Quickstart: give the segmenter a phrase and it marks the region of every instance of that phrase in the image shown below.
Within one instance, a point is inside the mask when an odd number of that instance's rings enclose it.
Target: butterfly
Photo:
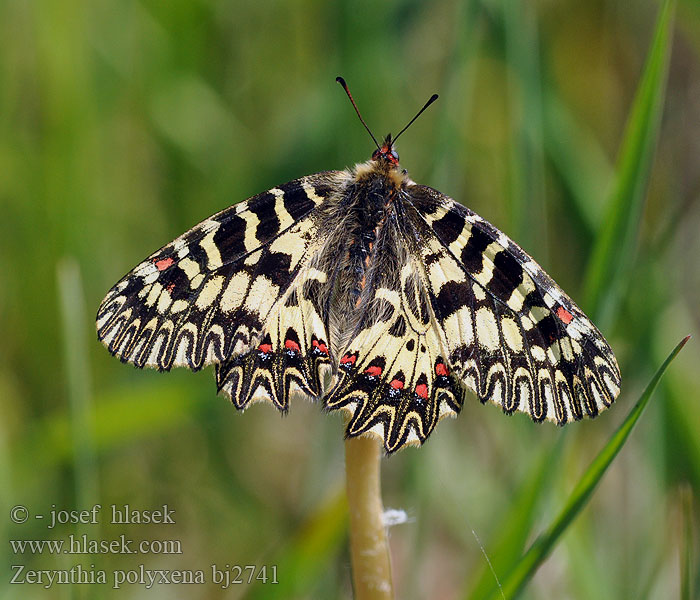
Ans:
[[[613,351],[593,323],[527,253],[491,224],[441,192],[413,181],[401,167],[393,142],[437,98],[436,94],[395,138],[388,134],[369,160],[346,170],[320,172],[280,185],[211,216],[141,262],[110,290],[97,312],[97,335],[113,355],[138,367],[199,369],[214,364],[217,388],[241,411],[256,401],[269,401],[285,413],[296,396],[317,399],[327,411],[343,410],[348,416],[345,436],[378,435],[389,454],[407,445],[422,445],[442,418],[457,415],[469,394],[501,406],[504,413],[525,412],[536,422],[550,420],[559,424],[594,416],[612,404],[620,389],[620,373]],[[345,82],[338,78],[370,135]]]

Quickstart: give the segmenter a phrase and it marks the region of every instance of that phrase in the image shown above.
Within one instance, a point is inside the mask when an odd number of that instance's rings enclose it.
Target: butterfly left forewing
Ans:
[[[285,313],[284,306],[290,303],[294,286],[318,240],[318,233],[309,215],[332,194],[337,185],[338,172],[327,172],[299,179],[270,190],[214,215],[149,257],[129,273],[110,291],[100,307],[97,317],[98,336],[113,354],[140,367],[147,366],[167,370],[176,365],[197,369],[212,363],[221,363],[250,352],[269,334],[275,343],[285,343],[288,332],[277,329],[287,322],[294,328],[298,319],[292,306]],[[306,315],[307,325],[297,342],[306,357],[313,355],[312,336],[321,341],[327,336],[318,318]],[[319,376],[311,372],[318,362],[313,358],[297,369],[298,381],[311,390]],[[293,376],[294,366],[277,362],[277,367]],[[272,390],[277,392],[287,384],[283,382]],[[228,391],[222,379],[219,386]]]

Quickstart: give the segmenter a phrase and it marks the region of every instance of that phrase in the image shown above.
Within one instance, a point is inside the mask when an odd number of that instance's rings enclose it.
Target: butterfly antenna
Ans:
[[[353,98],[345,81],[341,76],[336,77],[336,81],[341,84],[350,100],[359,118],[373,140],[378,149],[380,149],[378,142],[365,122],[358,109]]]
[[[393,140],[394,143],[405,130],[422,114],[432,103],[438,99],[438,94],[433,94],[423,107],[405,127],[397,134]]]

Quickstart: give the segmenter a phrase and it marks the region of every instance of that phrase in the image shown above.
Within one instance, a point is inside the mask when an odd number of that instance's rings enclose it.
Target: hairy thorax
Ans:
[[[319,233],[328,232],[322,251],[318,253],[316,268],[327,274],[328,284],[317,302],[327,308],[329,335],[334,348],[343,348],[362,324],[382,317],[376,312],[382,308],[372,301],[373,291],[383,282],[397,277],[403,249],[396,246],[397,237],[390,234],[398,227],[397,198],[411,182],[406,173],[395,166],[382,161],[371,160],[357,165],[351,170],[343,172],[344,184],[315,219]]]

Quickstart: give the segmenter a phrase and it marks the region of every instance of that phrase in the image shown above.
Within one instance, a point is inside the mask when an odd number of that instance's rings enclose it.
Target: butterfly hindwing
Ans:
[[[418,217],[407,214],[404,205],[397,199],[378,232],[365,287],[358,301],[362,317],[338,361],[338,382],[325,400],[326,409],[343,409],[351,414],[346,432],[349,437],[372,433],[383,439],[386,452],[393,452],[407,444],[423,444],[441,417],[458,414],[463,403],[461,387],[452,375],[444,357],[447,348],[440,331],[435,324],[424,279],[421,274],[420,253],[411,243]]]
[[[315,281],[323,275],[316,270],[304,268],[297,275],[273,310],[266,315],[265,322],[254,348],[245,353],[237,353],[216,366],[217,388],[230,397],[239,409],[245,409],[251,402],[270,399],[280,410],[287,411],[290,398],[297,390],[306,396],[317,397],[322,395],[331,360],[331,350],[325,326],[318,308],[304,293],[310,281]]]
[[[287,403],[280,398],[279,390],[294,381],[301,387],[318,393],[317,365],[328,359],[327,338],[322,321],[302,302],[294,306],[296,288],[309,274],[299,276],[319,236],[309,216],[337,187],[333,180],[337,172],[326,172],[296,180],[263,193],[212,216],[158,251],[137,266],[112,288],[99,308],[97,317],[98,337],[114,355],[139,367],[147,366],[167,370],[174,366],[184,366],[197,370],[211,363],[224,364],[217,372],[218,386],[231,396],[235,386],[230,385],[234,362],[242,355],[259,355],[261,348],[277,352],[275,361],[262,360],[256,369],[258,380],[268,369],[275,382],[267,395],[281,408]],[[279,344],[287,344],[284,361],[279,359]],[[249,399],[235,397],[236,406],[244,407]],[[294,360],[294,350],[304,357]]]

